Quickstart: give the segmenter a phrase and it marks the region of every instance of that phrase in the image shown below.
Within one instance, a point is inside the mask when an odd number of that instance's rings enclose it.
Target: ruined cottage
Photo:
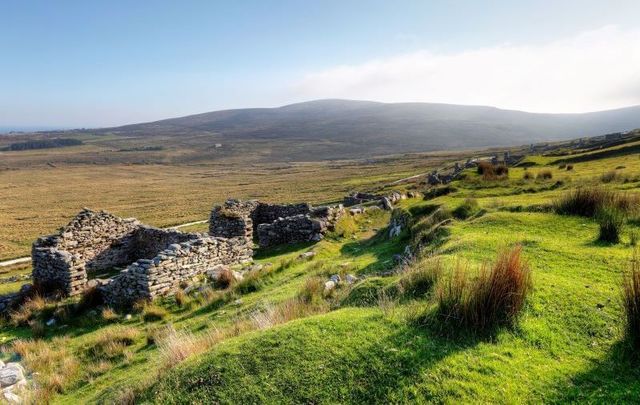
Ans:
[[[321,240],[328,231],[333,229],[336,221],[343,212],[342,206],[334,207],[313,207],[307,203],[281,205],[264,203],[256,200],[244,201],[229,199],[224,204],[215,206],[211,213],[209,229],[210,235],[220,237],[241,237],[249,241],[256,240],[260,247],[268,247],[283,244]]]
[[[33,283],[42,292],[60,292],[70,296],[79,294],[90,285],[95,285],[101,292],[106,303],[115,306],[129,304],[141,299],[149,299],[170,293],[182,281],[188,280],[218,264],[233,264],[251,260],[253,252],[251,243],[244,237],[212,237],[196,233],[184,233],[174,230],[164,230],[144,225],[134,219],[123,219],[103,211],[96,212],[84,208],[69,224],[53,235],[40,238],[32,245]],[[104,274],[109,278],[103,279]]]

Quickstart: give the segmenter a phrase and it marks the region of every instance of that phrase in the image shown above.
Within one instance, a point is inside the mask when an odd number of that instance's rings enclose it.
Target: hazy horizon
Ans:
[[[0,5],[0,50],[3,56],[0,75],[0,127],[54,128],[109,127],[234,108],[275,107],[310,100],[332,98],[396,102],[423,102],[486,106],[538,113],[576,113],[616,109],[640,104],[640,32],[634,20],[640,13],[640,2],[625,0],[607,3],[590,0],[495,2],[486,4],[464,1],[454,7],[444,2],[405,1],[393,4],[382,1],[302,3],[286,0],[268,4],[259,2],[231,3],[157,1],[143,4],[120,1],[105,3],[68,2],[60,4],[23,2]]]

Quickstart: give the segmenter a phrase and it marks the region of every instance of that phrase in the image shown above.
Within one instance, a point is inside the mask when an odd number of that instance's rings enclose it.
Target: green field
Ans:
[[[598,222],[592,218],[554,214],[552,203],[576,187],[600,187],[622,193],[640,193],[640,159],[631,147],[625,152],[573,155],[573,170],[559,167],[562,157],[527,156],[533,179],[524,180],[524,167],[510,168],[507,178],[486,181],[472,169],[450,185],[448,194],[432,199],[413,198],[402,201],[397,209],[409,214],[411,223],[419,223],[437,206],[454,210],[471,197],[478,205],[469,219],[453,219],[437,239],[421,247],[443,263],[444,275],[425,295],[408,295],[401,287],[409,273],[424,264],[419,260],[400,269],[392,258],[414,240],[409,230],[391,239],[386,230],[391,214],[378,210],[344,220],[336,233],[314,245],[300,245],[259,252],[255,262],[265,265],[252,279],[205,297],[194,291],[181,306],[173,297],[157,301],[154,307],[113,315],[75,306],[69,302],[43,304],[32,313],[31,326],[3,325],[0,337],[6,348],[3,356],[31,353],[42,361],[25,361],[45,391],[36,399],[62,403],[405,403],[573,403],[635,403],[640,394],[640,371],[625,340],[621,284],[634,250],[633,241],[640,230],[638,217],[629,218],[617,244],[598,242]],[[494,261],[499,250],[519,245],[532,272],[532,291],[516,324],[481,334],[466,329],[447,335],[435,324],[420,323],[421,316],[436,309],[435,291],[450,277],[456,264],[475,276],[480,265]],[[429,165],[413,161],[410,167],[393,161],[361,174],[359,165],[318,192],[328,202],[345,190],[375,186],[414,174]],[[350,286],[343,282],[331,295],[311,295],[314,278],[324,283],[332,274],[354,274],[361,280]],[[178,331],[176,347],[184,347],[189,339],[199,342],[183,362],[170,355],[167,325]],[[155,221],[159,225],[201,218],[208,204],[187,214]],[[111,340],[128,333],[132,337],[117,347],[104,346],[106,333]],[[309,182],[309,173],[301,197],[324,184]],[[59,319],[54,326],[39,330],[36,325],[53,317]],[[149,314],[156,306],[167,311],[153,320]],[[312,250],[317,254],[310,260],[299,259],[299,254]],[[244,197],[261,188],[251,181]],[[551,171],[551,178],[536,179],[538,172]],[[413,182],[398,187],[427,190]],[[59,220],[69,214],[69,209],[52,217]],[[37,331],[38,340],[16,343],[18,339],[31,339]],[[283,170],[293,178],[300,168]],[[283,192],[275,200],[284,200],[292,191]],[[338,172],[320,171],[328,179]],[[171,205],[177,207],[187,201],[176,199]],[[227,184],[239,181],[233,176]]]

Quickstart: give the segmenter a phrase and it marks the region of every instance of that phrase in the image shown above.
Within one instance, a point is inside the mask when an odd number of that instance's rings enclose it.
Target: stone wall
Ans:
[[[33,280],[37,288],[45,292],[59,290],[68,295],[75,295],[82,291],[87,281],[87,271],[99,271],[125,265],[130,262],[131,243],[134,232],[140,227],[140,223],[134,219],[123,219],[102,211],[97,213],[84,208],[73,220],[56,234],[40,238],[33,243],[32,250]]]
[[[33,291],[33,288],[31,284],[24,284],[19,291],[20,292],[0,295],[0,316],[4,317],[8,315],[11,311],[15,309],[25,301],[25,299],[31,296]]]
[[[270,223],[259,224],[257,234],[260,247],[268,247],[283,244],[316,241],[322,240],[327,231],[333,230],[335,223],[344,210],[341,206],[337,207],[322,207],[312,208],[308,214],[302,214],[276,219]]]
[[[124,306],[129,305],[141,299],[150,299],[169,294],[183,281],[187,281],[219,264],[226,265],[250,261],[253,253],[251,246],[244,237],[230,238],[207,237],[197,234],[189,234],[193,239],[177,244],[172,244],[152,258],[148,259],[140,259],[130,265],[118,275],[106,281],[99,281],[99,288],[106,303],[112,306]]]
[[[60,291],[67,295],[77,295],[87,288],[89,275],[98,271],[127,267],[117,275],[107,280],[97,280],[91,285],[97,285],[107,303],[111,305],[126,305],[141,299],[149,299],[171,292],[178,284],[206,271],[212,266],[220,264],[233,264],[250,260],[253,254],[251,241],[243,235],[230,238],[211,237],[195,233],[183,233],[176,230],[164,230],[144,225],[133,219],[122,219],[105,212],[84,210],[57,234],[39,239],[34,243],[32,252],[34,284],[44,293]]]
[[[237,237],[245,237],[249,240],[253,239],[254,224],[253,219],[253,214],[256,210],[259,204],[256,200],[242,202],[242,201],[230,199],[225,202],[223,206],[215,206],[211,213],[209,223],[209,234],[213,236],[228,238]]]
[[[281,205],[252,201],[227,200],[223,206],[214,206],[210,219],[209,232],[212,236],[227,237],[236,237],[243,236],[251,241],[255,237],[261,247],[273,246],[279,244],[318,240],[332,227],[339,213],[343,212],[342,206],[338,208],[324,207],[313,207],[307,203]]]

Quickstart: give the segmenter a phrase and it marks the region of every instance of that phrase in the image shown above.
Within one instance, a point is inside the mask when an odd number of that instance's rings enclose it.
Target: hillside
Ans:
[[[16,354],[41,386],[38,396],[56,403],[416,403],[515,403],[634,402],[640,393],[640,381],[633,348],[625,330],[625,315],[621,299],[622,276],[628,269],[640,230],[637,200],[640,190],[640,161],[637,157],[637,140],[605,149],[572,153],[562,149],[528,157],[501,176],[485,176],[470,168],[448,185],[426,187],[419,178],[401,185],[379,189],[421,192],[425,197],[404,199],[391,212],[373,209],[361,215],[347,216],[334,233],[318,243],[259,250],[243,281],[223,287],[202,279],[176,297],[163,298],[129,312],[116,312],[73,299],[34,305],[2,326],[0,339],[7,344],[3,361]],[[483,263],[495,263],[501,250],[522,248],[522,259],[531,271],[531,290],[515,322],[487,330],[462,327],[448,330],[446,318],[437,317],[450,282],[463,274],[473,281]],[[617,193],[618,200],[637,202],[630,205],[617,242],[599,241],[599,218],[575,215],[559,209],[559,202],[579,188]],[[391,237],[388,225],[392,219],[404,218],[402,233]],[[418,256],[401,265],[397,259],[409,245]],[[342,280],[333,291],[324,292],[324,283],[336,273]],[[382,165],[393,174],[395,161]],[[51,317],[57,321],[51,326],[43,326]],[[347,283],[348,275],[358,277],[356,282]]]
[[[306,159],[347,158],[405,152],[462,149],[496,146],[509,146],[582,137],[629,130],[640,127],[640,106],[608,111],[582,114],[538,114],[487,107],[421,103],[385,103],[343,100],[319,100],[273,108],[242,109],[219,111],[141,124],[95,130],[91,133],[144,137],[173,136],[178,139],[199,135],[210,135],[213,142],[229,143],[262,142],[271,141],[309,145],[306,150],[296,152],[296,156]],[[331,148],[322,147],[322,142],[335,146]]]

